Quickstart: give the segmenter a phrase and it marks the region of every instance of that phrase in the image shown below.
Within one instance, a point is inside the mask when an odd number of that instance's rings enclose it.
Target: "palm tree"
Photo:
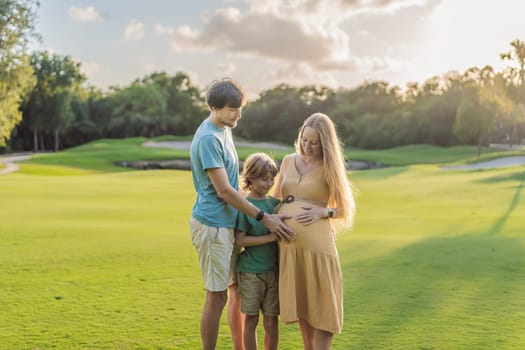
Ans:
[[[516,92],[513,94],[511,90],[511,95],[518,104],[522,103],[525,96],[525,42],[515,38],[510,44],[514,50],[500,54],[500,58],[504,60],[508,60],[516,62],[518,65],[518,70],[514,67],[509,67],[510,75],[509,79],[512,86],[512,80],[517,80],[517,85],[515,89],[510,88]],[[509,146],[511,146],[514,139],[519,139],[518,130],[518,121],[525,117],[520,113],[523,111],[520,107],[517,111],[513,111],[512,115],[512,130],[509,139]]]

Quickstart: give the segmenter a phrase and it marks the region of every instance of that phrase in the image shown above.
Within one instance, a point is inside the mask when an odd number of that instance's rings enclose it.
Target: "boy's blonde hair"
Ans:
[[[264,153],[261,152],[252,154],[245,160],[241,176],[242,184],[242,189],[245,191],[250,190],[251,186],[251,180],[263,177],[270,175],[274,178],[278,172],[278,168],[275,162],[271,157]]]

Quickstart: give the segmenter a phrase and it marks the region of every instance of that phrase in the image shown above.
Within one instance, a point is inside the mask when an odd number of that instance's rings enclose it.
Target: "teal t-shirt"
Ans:
[[[277,242],[273,242],[262,245],[246,247],[240,255],[236,267],[236,272],[264,273],[277,271],[278,251],[278,247]],[[269,234],[268,229],[260,222],[251,217],[239,212],[236,229],[252,236],[260,236]],[[266,213],[272,213],[275,208],[279,203],[279,200],[268,195],[266,199],[255,199],[248,197],[247,200]]]
[[[230,128],[226,126],[223,130],[217,126],[208,118],[201,123],[194,136],[191,144],[190,153],[190,159],[193,181],[197,196],[192,212],[192,216],[200,222],[208,226],[215,227],[234,228],[236,224],[237,210],[218,197],[216,192],[206,171],[212,168],[224,168],[228,176],[228,181],[232,187],[238,190],[239,165],[238,156],[234,145]]]

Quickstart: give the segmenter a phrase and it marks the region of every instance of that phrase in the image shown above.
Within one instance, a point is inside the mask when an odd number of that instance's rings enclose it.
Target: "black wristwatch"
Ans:
[[[328,217],[331,218],[334,216],[334,211],[335,213],[334,209],[330,208],[328,208]]]
[[[262,210],[260,210],[256,216],[255,218],[257,221],[261,221],[263,219],[265,212]]]

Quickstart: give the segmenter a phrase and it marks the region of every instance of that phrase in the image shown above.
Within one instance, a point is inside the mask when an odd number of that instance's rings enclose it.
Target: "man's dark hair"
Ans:
[[[230,78],[225,78],[212,82],[208,90],[206,98],[207,103],[210,108],[215,108],[220,109],[226,106],[234,108],[238,108],[244,106],[246,103],[247,98],[244,90],[240,83]]]

